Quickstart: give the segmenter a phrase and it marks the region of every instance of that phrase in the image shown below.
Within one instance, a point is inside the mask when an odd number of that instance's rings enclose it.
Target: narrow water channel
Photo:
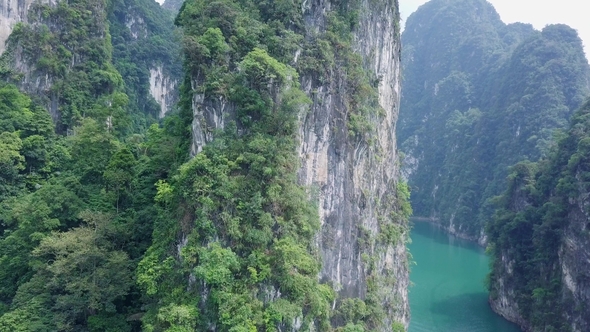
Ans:
[[[412,242],[409,246],[415,264],[411,268],[410,278],[413,284],[409,291],[409,297],[412,316],[408,332],[516,332],[520,330],[517,326],[507,321],[492,311],[489,306],[487,300],[488,295],[483,282],[489,270],[489,260],[483,249],[473,243],[468,242],[449,235],[429,223],[415,221],[411,236]]]

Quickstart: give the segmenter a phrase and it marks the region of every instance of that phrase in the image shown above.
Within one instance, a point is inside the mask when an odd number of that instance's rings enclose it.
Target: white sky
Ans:
[[[590,11],[590,2],[587,0],[561,0],[557,1],[541,0],[487,0],[494,6],[504,22],[509,23],[517,22],[530,23],[538,30],[549,24],[561,23],[566,24],[577,30],[580,37],[583,41],[585,46],[585,52],[588,58],[590,50],[590,22],[587,15]],[[402,26],[405,26],[405,19],[421,5],[427,2],[427,0],[399,0],[401,17],[402,17]]]

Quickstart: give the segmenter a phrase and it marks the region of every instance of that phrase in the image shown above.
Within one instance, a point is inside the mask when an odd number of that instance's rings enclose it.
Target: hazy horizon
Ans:
[[[493,5],[503,21],[508,24],[518,22],[532,24],[535,29],[540,30],[550,24],[565,24],[576,30],[582,40],[586,57],[588,58],[590,39],[590,24],[588,24],[586,18],[586,6],[585,2],[577,0],[561,0],[559,6],[550,1],[528,0],[486,0]],[[400,8],[400,12],[402,20],[401,25],[405,27],[405,22],[409,15],[416,11],[420,5],[429,1],[427,0],[399,0]]]

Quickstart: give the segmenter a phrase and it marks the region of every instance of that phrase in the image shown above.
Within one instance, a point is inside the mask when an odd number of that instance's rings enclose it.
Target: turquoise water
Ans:
[[[411,311],[411,320],[408,332],[435,331],[448,332],[515,332],[520,331],[517,326],[505,320],[490,309],[487,300],[488,295],[484,285],[485,278],[489,270],[488,259],[482,248],[472,243],[451,236],[434,226],[425,222],[414,222],[414,227],[411,234],[412,243],[408,246],[416,264],[411,267],[410,279],[414,285],[409,290],[409,296]]]

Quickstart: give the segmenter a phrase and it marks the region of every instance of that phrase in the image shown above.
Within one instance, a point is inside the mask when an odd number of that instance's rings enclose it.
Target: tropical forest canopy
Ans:
[[[377,295],[375,276],[369,276],[366,298],[341,300],[334,310],[336,295],[333,285],[317,281],[320,265],[315,239],[319,226],[318,209],[296,178],[298,163],[296,152],[298,114],[311,103],[298,84],[299,73],[313,73],[319,78],[343,65],[354,93],[349,100],[357,106],[346,128],[356,140],[370,140],[371,129],[365,117],[379,112],[376,91],[350,43],[358,14],[359,1],[339,1],[329,20],[326,36],[309,41],[303,39],[300,1],[187,1],[179,8],[179,2],[167,1],[168,7],[180,10],[178,16],[151,0],[72,0],[31,6],[28,22],[16,24],[0,64],[0,331],[234,331],[275,331],[295,328],[305,330],[314,326],[322,331],[360,332],[382,328],[385,312]],[[193,116],[192,103],[195,92],[223,96],[237,107],[236,119],[214,135],[216,139],[192,159],[189,155]],[[149,94],[149,75],[154,66],[162,66],[169,77],[184,78],[177,108],[163,119],[158,119],[159,106]],[[399,220],[405,220],[410,213],[406,186],[398,188]],[[402,233],[396,228],[388,228],[379,241],[398,242]],[[305,51],[295,68],[291,57],[303,43]],[[196,92],[191,77],[204,77],[203,84]],[[403,324],[396,322],[386,328],[403,331]],[[180,59],[182,51],[185,61],[183,71]],[[375,258],[363,257],[370,264]]]
[[[589,67],[577,32],[564,24],[548,25],[540,32],[525,24],[504,24],[492,6],[484,0],[433,0],[424,5],[408,19],[402,39],[404,46],[403,56],[404,84],[398,135],[405,158],[404,168],[412,190],[412,204],[417,214],[439,221],[446,229],[482,243],[487,242],[493,268],[487,281],[492,307],[528,331],[584,331],[590,327],[587,313],[590,307],[587,257],[590,250],[590,220],[588,211],[590,139],[589,135],[590,89]]]
[[[504,24],[491,4],[483,0],[433,0],[422,6],[408,18],[402,40],[403,85],[398,135],[401,148],[406,157],[404,166],[412,191],[412,204],[417,215],[435,218],[448,228],[452,228],[465,236],[476,239],[480,237],[485,223],[493,212],[488,200],[502,192],[509,167],[522,160],[535,161],[547,155],[577,109],[590,94],[590,70],[577,32],[566,25],[549,25],[539,32],[524,23]]]

